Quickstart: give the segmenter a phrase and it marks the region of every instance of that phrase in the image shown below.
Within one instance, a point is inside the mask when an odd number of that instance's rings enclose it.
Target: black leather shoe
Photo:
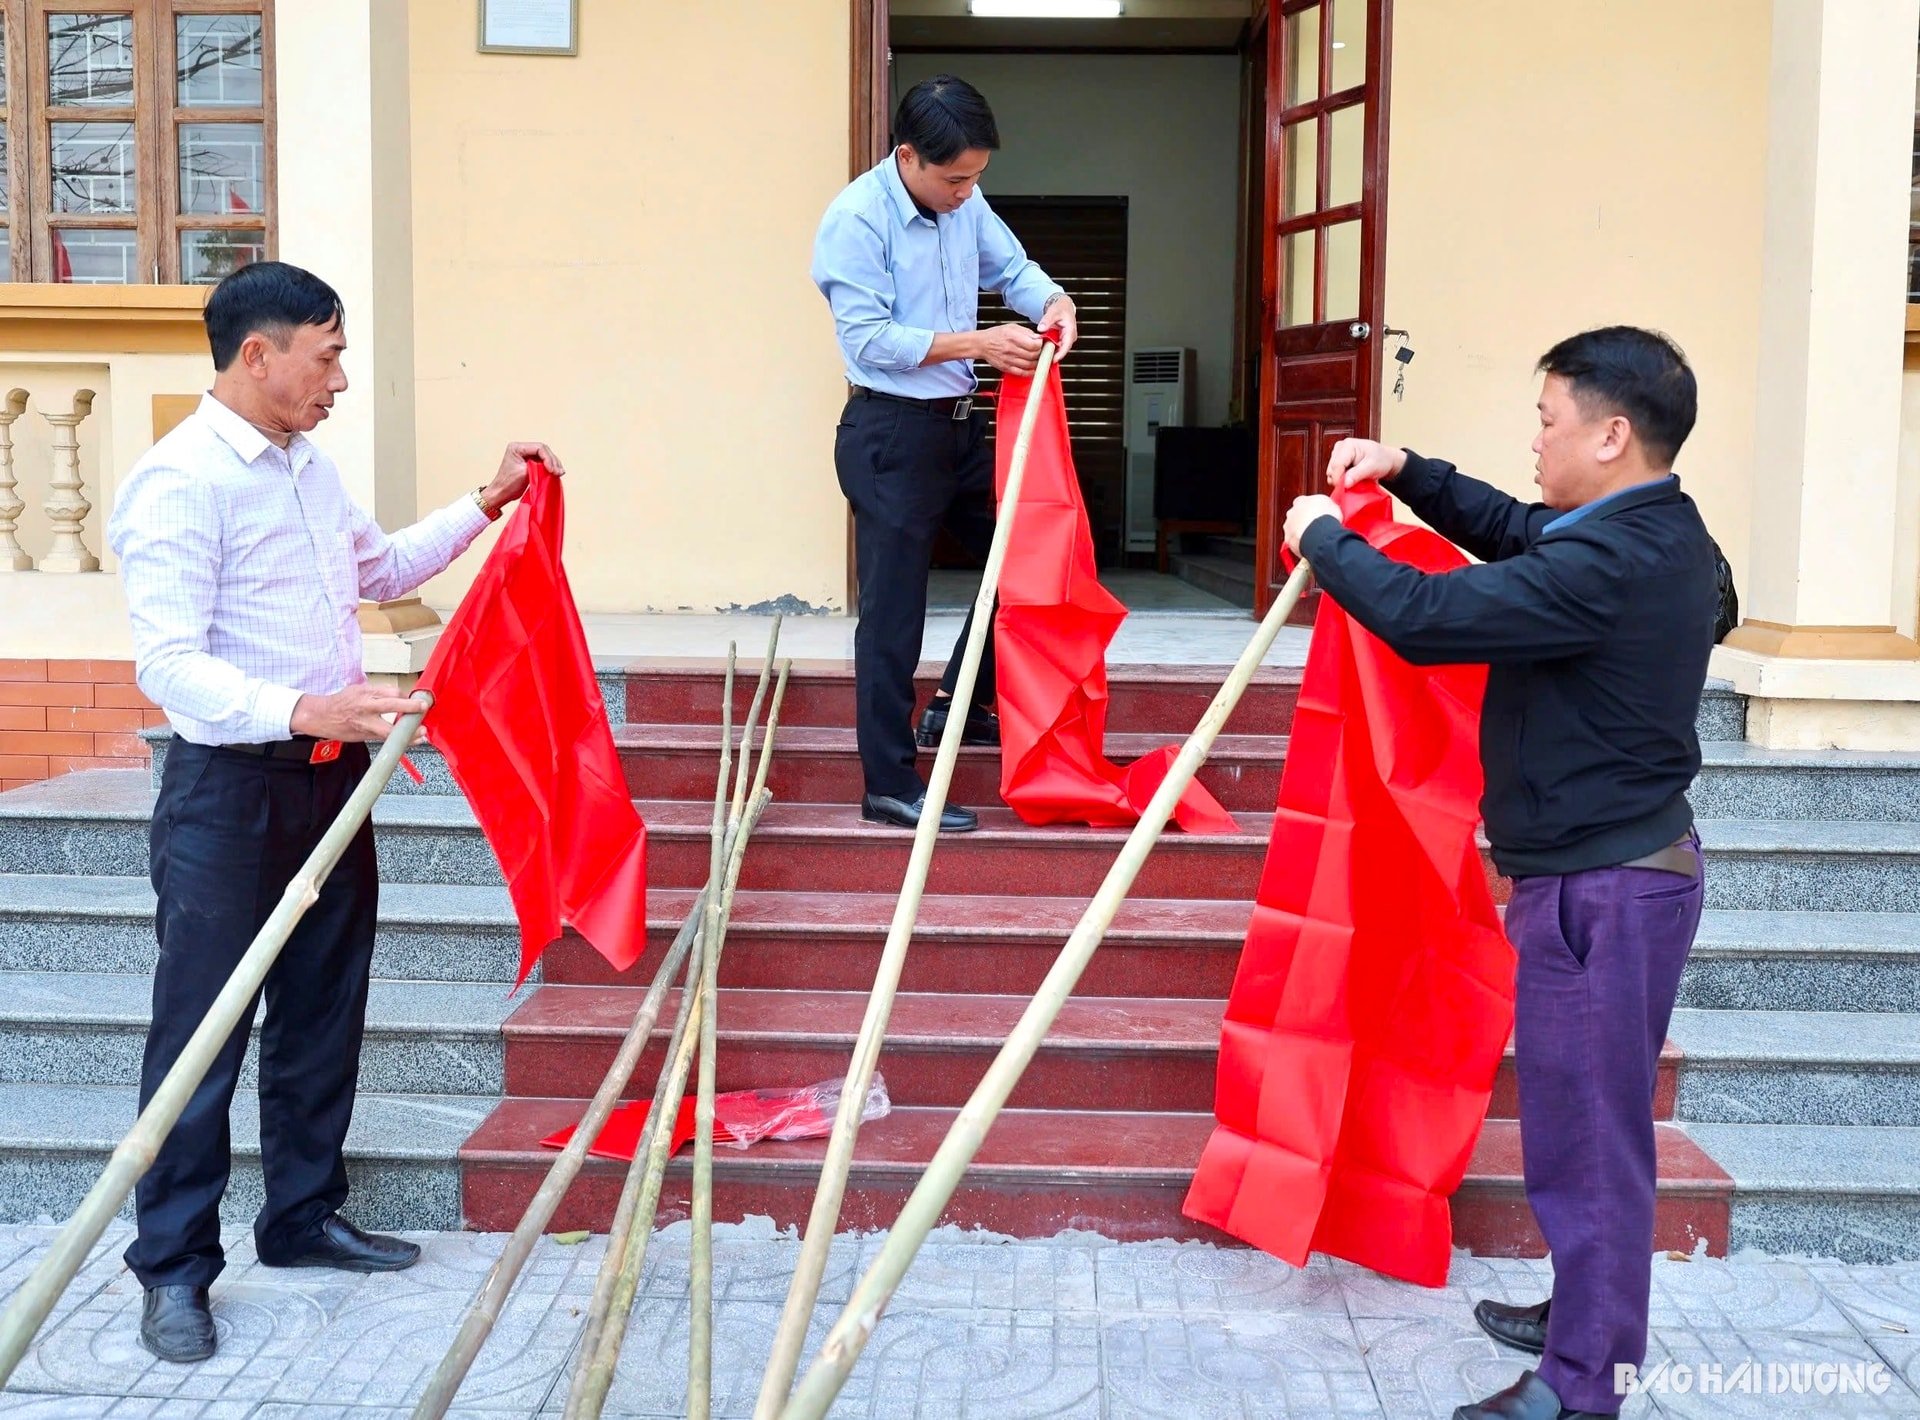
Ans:
[[[868,794],[862,798],[862,818],[868,821],[884,822],[911,829],[917,828],[926,806],[926,795],[924,791],[910,802],[901,798]],[[941,810],[940,831],[958,833],[969,832],[978,828],[978,817],[972,810],[949,804]]]
[[[975,706],[968,710],[960,743],[971,746],[996,746],[1000,744],[1000,726],[997,714]],[[937,748],[950,716],[952,701],[936,698],[923,713],[915,734],[916,744],[923,748]]]
[[[1484,1299],[1475,1306],[1473,1314],[1477,1323],[1485,1333],[1499,1343],[1538,1356],[1544,1353],[1549,1309],[1550,1299],[1530,1306],[1515,1306]]]
[[[260,1261],[267,1266],[328,1268],[365,1273],[403,1270],[415,1264],[421,1255],[418,1245],[390,1236],[367,1233],[336,1213],[322,1224],[320,1236],[307,1251],[284,1261],[261,1256]]]
[[[1522,1372],[1520,1379],[1511,1387],[1475,1404],[1458,1407],[1453,1413],[1453,1420],[1614,1420],[1611,1416],[1598,1412],[1575,1411],[1562,1408],[1558,1394],[1532,1370]]]
[[[139,1335],[140,1344],[160,1359],[176,1363],[193,1363],[212,1358],[216,1349],[216,1332],[210,1309],[208,1288],[183,1284],[162,1286],[146,1289]]]

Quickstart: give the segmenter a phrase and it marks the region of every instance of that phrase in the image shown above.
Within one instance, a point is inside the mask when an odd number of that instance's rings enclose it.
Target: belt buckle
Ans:
[[[320,740],[313,745],[309,761],[310,765],[320,765],[332,762],[338,759],[342,750],[342,742],[338,740]]]
[[[953,407],[951,418],[955,423],[968,419],[972,411],[974,396],[970,395],[957,398]]]

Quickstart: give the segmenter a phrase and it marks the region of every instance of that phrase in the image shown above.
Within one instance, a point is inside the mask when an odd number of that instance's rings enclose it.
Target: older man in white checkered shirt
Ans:
[[[511,443],[493,480],[391,537],[350,500],[335,464],[306,437],[346,389],[344,312],[334,291],[313,274],[282,263],[256,263],[223,280],[204,312],[217,378],[197,411],[152,448],[126,479],[108,529],[129,601],[139,685],[166,713],[175,732],[152,819],[151,859],[159,953],[139,1100],[144,1108],[299,866],[334,819],[370,761],[366,746],[415,703],[365,683],[357,611],[361,599],[399,598],[448,566],[526,488],[529,457],[563,471],[545,444]],[[350,846],[265,982],[259,1089],[265,1204],[253,1227],[261,1263],[374,1271],[409,1267],[419,1250],[403,1240],[364,1233],[338,1214],[348,1191],[342,1148],[353,1104],[379,895],[371,825]],[[125,1259],[147,1291],[139,1339],[164,1360],[201,1361],[216,1349],[207,1288],[224,1266],[218,1211],[230,1170],[228,1115],[254,1013],[248,1010],[137,1189],[138,1234]]]

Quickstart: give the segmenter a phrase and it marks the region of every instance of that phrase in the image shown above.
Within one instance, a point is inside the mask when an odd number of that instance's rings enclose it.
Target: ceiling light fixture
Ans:
[[[1110,19],[1122,17],[1124,9],[1123,0],[968,0],[969,13],[975,17],[990,18]]]

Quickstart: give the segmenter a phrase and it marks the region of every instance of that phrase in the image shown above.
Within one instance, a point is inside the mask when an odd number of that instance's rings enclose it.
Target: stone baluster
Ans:
[[[46,511],[54,526],[50,551],[39,560],[40,571],[54,573],[77,573],[99,571],[99,561],[86,547],[82,538],[83,523],[92,506],[84,496],[78,458],[77,426],[90,414],[95,392],[83,388],[75,393],[72,414],[42,414],[54,430],[54,465]]]
[[[16,538],[17,519],[26,507],[15,492],[16,483],[11,427],[26,409],[29,394],[23,389],[16,388],[8,391],[0,408],[0,573],[31,570],[34,564],[31,556],[23,550]]]

